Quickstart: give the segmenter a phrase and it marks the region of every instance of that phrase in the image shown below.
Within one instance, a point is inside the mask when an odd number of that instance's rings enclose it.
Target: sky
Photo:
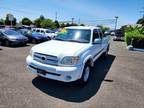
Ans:
[[[139,12],[143,10],[142,7],[144,7],[144,0],[0,0],[0,18],[5,18],[6,14],[9,13],[13,14],[17,19],[19,22],[23,17],[27,17],[33,20],[37,18],[41,15],[43,15],[47,18],[55,19],[55,15],[57,12],[57,20],[60,21],[70,21],[73,17],[75,22],[79,22],[87,24],[104,24],[109,26],[114,27],[115,16],[118,16],[118,27],[128,24],[132,24],[136,23],[137,20],[142,17],[142,13]]]

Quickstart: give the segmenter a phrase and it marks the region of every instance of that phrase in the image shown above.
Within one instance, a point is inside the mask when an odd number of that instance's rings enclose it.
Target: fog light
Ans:
[[[66,76],[66,80],[71,80],[73,78],[70,76]]]

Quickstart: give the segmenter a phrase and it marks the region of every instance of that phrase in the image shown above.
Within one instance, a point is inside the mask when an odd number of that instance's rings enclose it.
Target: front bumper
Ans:
[[[75,81],[81,78],[82,72],[82,65],[77,67],[70,67],[54,66],[45,64],[38,62],[34,60],[33,60],[31,56],[29,56],[26,58],[27,68],[30,72],[31,72],[39,75],[43,77],[51,79],[60,81],[65,82],[70,82]],[[39,73],[38,70],[38,69],[48,72],[44,75]]]
[[[43,42],[48,41],[48,38],[39,38],[41,39],[37,39],[38,44],[39,43]]]
[[[12,45],[16,45],[25,44],[29,41],[26,40],[22,40],[24,41],[10,41],[11,46]]]

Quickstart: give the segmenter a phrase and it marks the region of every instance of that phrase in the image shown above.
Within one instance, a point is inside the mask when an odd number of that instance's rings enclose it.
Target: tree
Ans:
[[[45,17],[42,15],[40,15],[40,20],[45,20]]]
[[[78,24],[74,23],[72,23],[71,26],[78,26]]]
[[[67,22],[66,27],[69,27],[71,25],[68,23]]]
[[[59,22],[56,20],[55,23],[56,28],[59,28],[60,26]]]
[[[80,24],[80,26],[86,26],[84,24]]]
[[[40,23],[40,26],[43,28],[51,28],[52,27],[53,21],[50,19],[46,19],[44,20]]]
[[[59,25],[61,26],[59,27],[63,27],[62,28],[67,26],[63,23]]]
[[[138,20],[137,23],[138,24],[142,24],[144,27],[144,18],[142,18]]]
[[[43,22],[45,20],[45,17],[42,15],[34,21],[34,25],[37,27],[41,27],[42,20]]]
[[[98,25],[96,26],[102,30],[102,32],[104,32],[110,30],[110,28],[102,25]]]
[[[5,24],[5,20],[4,19],[0,19],[0,25],[4,25]]]
[[[8,15],[7,13],[5,23],[7,25],[11,25],[11,22],[8,17],[9,13]],[[13,25],[16,25],[16,21],[17,21],[15,17],[14,18],[12,22]]]
[[[28,17],[27,19],[26,17],[22,19],[22,24],[25,25],[31,25],[32,23],[32,22]]]
[[[51,26],[51,29],[56,29],[57,27],[55,22],[53,22]]]
[[[37,18],[34,22],[34,25],[37,27],[41,27],[41,25],[40,25],[42,21],[39,17],[38,20]]]

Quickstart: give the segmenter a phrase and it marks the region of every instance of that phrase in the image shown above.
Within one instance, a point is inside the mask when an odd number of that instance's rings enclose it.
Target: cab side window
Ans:
[[[104,36],[102,31],[101,30],[97,30],[99,31],[100,38],[102,39],[103,37]]]
[[[100,38],[98,30],[94,29],[93,34],[93,43],[95,39]]]
[[[44,33],[43,29],[42,31],[41,29],[41,33]]]

